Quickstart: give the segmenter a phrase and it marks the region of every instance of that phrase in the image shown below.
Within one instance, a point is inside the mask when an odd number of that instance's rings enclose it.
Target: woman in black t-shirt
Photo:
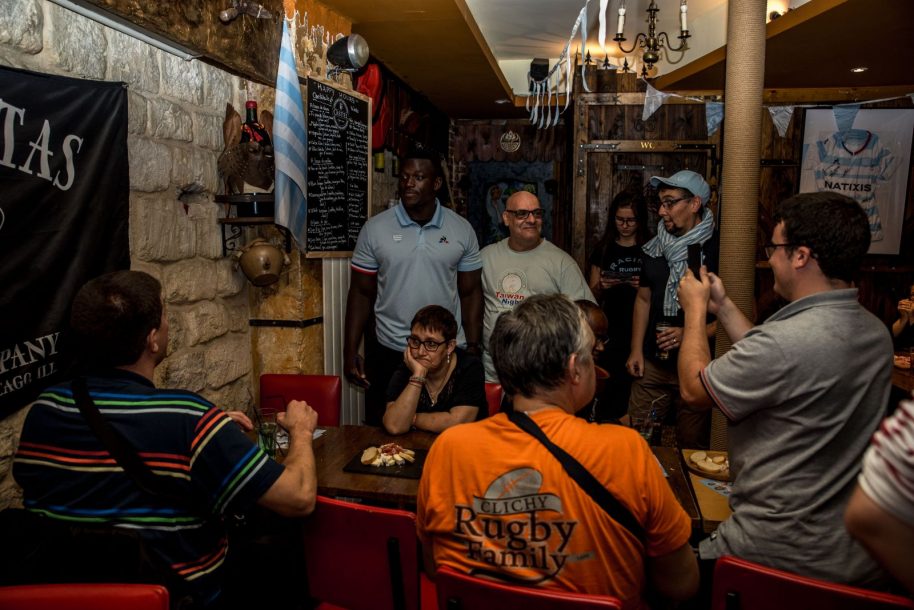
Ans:
[[[610,322],[605,348],[599,364],[610,373],[610,379],[598,401],[599,411],[598,416],[601,420],[616,419],[627,412],[631,379],[625,368],[625,363],[630,351],[633,306],[639,283],[642,255],[641,245],[645,242],[645,205],[641,194],[628,191],[623,191],[615,196],[611,204],[604,238],[595,248],[590,260],[589,285]]]
[[[430,305],[419,310],[413,318],[402,363],[391,378],[387,391],[387,406],[383,418],[384,428],[391,434],[405,433],[412,427],[433,432],[440,432],[453,425],[482,419],[488,414],[482,362],[476,356],[456,347],[457,323],[450,311],[438,305]]]

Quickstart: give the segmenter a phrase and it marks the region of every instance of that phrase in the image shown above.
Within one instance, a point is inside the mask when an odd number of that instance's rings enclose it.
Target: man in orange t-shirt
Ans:
[[[489,343],[501,384],[513,398],[514,410],[530,417],[551,441],[580,462],[634,517],[646,533],[643,542],[613,519],[578,486],[552,454],[502,413],[479,422],[453,427],[440,435],[428,455],[419,488],[417,526],[429,569],[443,564],[468,573],[519,583],[581,593],[612,595],[621,599],[625,608],[645,608],[644,595],[646,587],[675,600],[688,599],[698,587],[698,566],[688,543],[691,522],[677,502],[647,444],[634,430],[612,425],[594,425],[574,416],[574,412],[590,402],[594,392],[594,371],[591,353],[594,337],[578,308],[563,294],[533,296],[499,318]]]

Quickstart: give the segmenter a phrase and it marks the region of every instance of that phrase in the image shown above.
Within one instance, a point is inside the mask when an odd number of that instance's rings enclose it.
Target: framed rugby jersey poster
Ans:
[[[860,203],[869,218],[871,237],[870,254],[899,254],[911,159],[912,135],[914,131],[914,109],[874,109],[858,110],[853,106],[838,106],[830,109],[809,109],[806,114],[800,185],[800,192],[834,191],[847,195]]]

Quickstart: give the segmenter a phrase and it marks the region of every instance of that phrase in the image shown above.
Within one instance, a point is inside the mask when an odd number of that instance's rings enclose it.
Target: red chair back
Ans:
[[[502,387],[499,383],[491,382],[485,382],[485,392],[488,405],[488,414],[490,417],[499,412],[503,395]]]
[[[712,589],[712,610],[767,610],[773,608],[780,610],[797,610],[813,608],[827,608],[831,610],[865,610],[914,608],[914,601],[903,597],[797,575],[730,556],[725,556],[718,559],[715,566]]]
[[[342,384],[339,376],[327,375],[266,374],[260,376],[260,403],[261,413],[268,414],[284,411],[291,400],[304,400],[319,413],[319,425],[338,426],[340,422]]]
[[[437,573],[434,581],[438,591],[438,608],[450,610],[500,610],[506,608],[522,608],[526,610],[575,610],[622,609],[621,600],[610,596],[594,595],[586,595],[532,587],[510,585],[495,581],[478,578],[459,572],[447,566],[442,566]]]
[[[165,587],[159,585],[137,584],[41,584],[0,587],[0,608],[6,610],[169,610],[169,594]]]
[[[346,502],[318,496],[316,510],[305,520],[304,531],[305,560],[310,595],[315,599],[351,610],[418,610],[420,589],[418,541],[416,535],[416,519],[413,513]]]

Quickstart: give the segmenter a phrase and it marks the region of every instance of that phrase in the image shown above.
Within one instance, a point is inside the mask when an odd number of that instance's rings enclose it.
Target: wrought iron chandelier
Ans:
[[[691,36],[687,27],[687,0],[680,0],[680,33],[678,37],[680,41],[678,48],[671,43],[669,35],[665,32],[656,33],[656,24],[658,9],[655,0],[651,0],[650,4],[647,9],[648,17],[648,33],[638,32],[630,49],[626,49],[622,44],[626,39],[623,33],[626,13],[625,0],[622,0],[618,13],[618,20],[617,33],[613,39],[618,45],[620,50],[627,55],[633,52],[637,46],[643,49],[642,58],[642,77],[647,77],[648,71],[659,61],[661,52],[665,49],[669,51],[684,52],[687,48],[687,39]]]

